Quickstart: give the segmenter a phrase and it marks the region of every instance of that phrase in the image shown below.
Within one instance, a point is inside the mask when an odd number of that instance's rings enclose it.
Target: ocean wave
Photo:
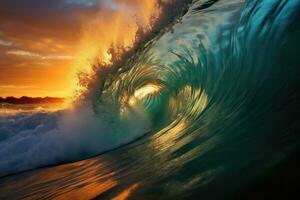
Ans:
[[[55,165],[67,162],[75,161],[93,156],[105,151],[112,149],[129,142],[141,136],[149,131],[149,125],[145,116],[132,116],[130,120],[123,121],[119,120],[109,112],[99,116],[96,116],[92,109],[87,107],[76,110],[47,113],[35,113],[17,114],[0,120],[1,125],[0,132],[2,137],[0,141],[0,155],[2,159],[0,161],[0,176],[45,166]]]
[[[108,176],[116,182],[115,186],[100,191],[111,197],[129,186],[127,184],[142,183],[143,187],[136,195],[144,200],[148,197],[168,199],[177,198],[194,199],[199,193],[205,200],[212,196],[216,199],[224,198],[286,159],[289,154],[299,148],[299,112],[300,108],[299,67],[300,62],[298,54],[300,52],[299,19],[300,0],[279,1],[275,0],[251,1],[230,0],[226,1],[199,1],[192,2],[187,12],[172,28],[161,33],[131,59],[124,68],[113,73],[105,81],[96,95],[92,95],[91,104],[82,106],[74,111],[26,116],[16,116],[1,122],[4,131],[8,136],[0,142],[0,158],[0,171],[2,175],[27,169],[82,159],[119,146],[150,132],[145,138],[137,141],[135,146],[114,153],[108,152],[106,157],[98,157],[85,161],[97,169],[87,173],[98,178],[92,183],[98,183],[101,175]],[[95,164],[93,159],[103,162],[107,161],[108,170],[114,172],[102,174],[100,164]],[[212,188],[223,188],[220,193],[210,194]],[[12,120],[24,125],[18,128]],[[70,188],[78,183],[70,181]],[[84,175],[72,172],[82,179]],[[60,189],[62,195],[65,189]]]

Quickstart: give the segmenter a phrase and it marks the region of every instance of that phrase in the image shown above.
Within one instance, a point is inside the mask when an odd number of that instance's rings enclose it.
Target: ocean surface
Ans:
[[[131,62],[105,81],[102,93],[88,103],[69,109],[28,109],[11,106],[5,111],[1,107],[0,122],[0,199],[174,199],[233,199],[250,185],[286,162],[300,148],[300,0],[195,0],[181,19],[149,41],[143,50],[135,55]]]

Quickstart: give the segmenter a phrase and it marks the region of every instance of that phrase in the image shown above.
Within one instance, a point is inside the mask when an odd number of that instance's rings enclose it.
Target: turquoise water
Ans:
[[[60,113],[51,114],[43,113],[37,118],[35,113],[27,118],[36,120],[36,124],[47,124],[41,130],[51,136],[35,140],[42,144],[38,151],[25,149],[27,158],[31,162],[19,164],[24,157],[7,154],[7,149],[14,149],[15,145],[21,145],[24,139],[15,140],[13,136],[9,139],[0,142],[0,155],[12,156],[11,162],[0,162],[0,169],[5,177],[1,179],[0,197],[4,199],[51,199],[55,198],[70,199],[77,197],[81,199],[124,197],[132,199],[194,199],[199,195],[204,199],[222,199],[229,198],[282,162],[293,152],[299,148],[299,125],[300,95],[299,91],[300,37],[300,0],[272,0],[250,1],[235,0],[203,1],[199,0],[192,3],[188,11],[170,32],[165,32],[151,41],[143,51],[136,55],[134,60],[117,73],[105,83],[104,91],[95,99],[89,111],[78,113],[80,120],[69,120],[67,124],[81,123],[87,119],[87,123],[79,129],[81,134],[66,140],[56,129],[58,116],[66,116]],[[16,175],[9,174],[51,165],[57,165],[66,162],[72,163],[34,170]],[[17,130],[32,130],[25,124]],[[1,125],[9,124],[3,117]],[[77,132],[76,127],[66,130],[73,132]],[[65,141],[57,146],[56,140]],[[30,139],[26,138],[26,144],[30,143]],[[51,145],[46,148],[47,140]],[[39,130],[33,134],[41,134]],[[20,153],[23,149],[14,153]]]

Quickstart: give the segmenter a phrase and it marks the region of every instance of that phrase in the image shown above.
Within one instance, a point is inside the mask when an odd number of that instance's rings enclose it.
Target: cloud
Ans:
[[[89,7],[97,5],[97,0],[65,0],[66,3],[69,4],[81,5]]]
[[[0,85],[0,88],[3,89],[10,89],[8,90],[15,89],[27,89],[34,88],[34,86],[28,85],[29,86],[19,85]]]
[[[89,18],[99,11],[98,1],[92,0],[38,0],[1,0],[0,13],[0,29],[7,38],[12,40],[13,43],[16,38],[20,41],[15,41],[21,44],[24,41],[28,41],[41,38],[53,38],[57,41],[64,42],[68,42],[71,44],[80,37],[80,29],[82,21]]]
[[[22,56],[35,57],[40,57],[40,55],[38,54],[27,51],[19,50],[13,50],[11,51],[7,51],[7,54],[16,55]]]
[[[7,51],[6,54],[11,55],[22,56],[27,57],[36,58],[44,60],[71,60],[75,58],[74,56],[64,55],[41,55],[41,54],[28,51],[20,50],[9,50],[11,51]]]
[[[12,42],[3,40],[0,39],[0,45],[8,47],[8,46],[12,46],[14,44]]]

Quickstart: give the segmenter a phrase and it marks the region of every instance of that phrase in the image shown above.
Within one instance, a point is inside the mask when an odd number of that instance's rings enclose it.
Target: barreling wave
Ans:
[[[146,134],[151,130],[151,125],[147,114],[141,109],[135,112],[132,112],[125,117],[118,111],[120,102],[116,101],[107,101],[100,105],[94,106],[93,102],[103,101],[102,95],[104,83],[109,81],[109,78],[120,72],[128,70],[134,58],[139,56],[147,45],[158,35],[163,33],[187,11],[190,0],[186,1],[176,0],[157,1],[157,9],[160,9],[159,17],[154,15],[151,19],[150,27],[146,27],[140,26],[137,31],[134,42],[132,46],[118,46],[112,45],[108,52],[112,57],[110,62],[103,62],[97,58],[93,58],[99,63],[91,63],[93,72],[91,73],[79,72],[78,76],[79,82],[82,86],[79,92],[76,96],[74,104],[71,108],[55,112],[48,112],[42,109],[33,110],[32,112],[26,112],[19,108],[9,114],[5,112],[0,115],[0,156],[6,159],[0,160],[0,176],[7,175],[41,167],[50,166],[85,159],[116,148],[136,140]],[[101,108],[101,112],[96,111]]]
[[[97,89],[93,89],[92,102],[85,113],[80,110],[69,122],[68,136],[58,133],[48,133],[42,144],[41,149],[45,148],[43,144],[51,144],[45,154],[38,156],[45,159],[54,156],[65,162],[64,158],[80,159],[124,144],[148,133],[133,144],[84,162],[93,163],[94,172],[87,172],[89,176],[97,176],[94,183],[100,180],[102,173],[102,162],[106,163],[110,178],[117,181],[116,185],[107,188],[96,195],[104,194],[103,199],[115,196],[130,185],[138,183],[144,186],[132,196],[148,198],[193,198],[200,193],[204,199],[210,197],[223,198],[285,159],[290,153],[299,148],[299,127],[300,93],[299,88],[300,16],[300,0],[265,0],[259,1],[221,0],[209,1],[199,0],[193,2],[184,16],[168,29],[154,37],[124,63],[121,68],[108,74]],[[15,145],[25,147],[13,139],[1,141],[0,155],[15,155]],[[0,170],[4,175],[24,157],[20,155],[19,159],[8,162],[4,160],[0,161]],[[68,142],[59,143],[59,151],[53,149],[54,153],[50,150],[53,146],[51,143],[53,135],[59,135],[59,140],[63,141],[70,137]],[[44,162],[32,166],[32,152],[28,152],[27,167],[21,166],[18,170],[35,167]],[[219,188],[223,186],[222,192],[211,194],[211,187]],[[74,146],[81,146],[80,151],[73,153]],[[79,137],[74,142],[74,131]],[[72,172],[80,178],[86,177]],[[43,130],[35,133],[44,135]],[[73,182],[69,181],[70,189]],[[32,185],[36,189],[40,186]]]

